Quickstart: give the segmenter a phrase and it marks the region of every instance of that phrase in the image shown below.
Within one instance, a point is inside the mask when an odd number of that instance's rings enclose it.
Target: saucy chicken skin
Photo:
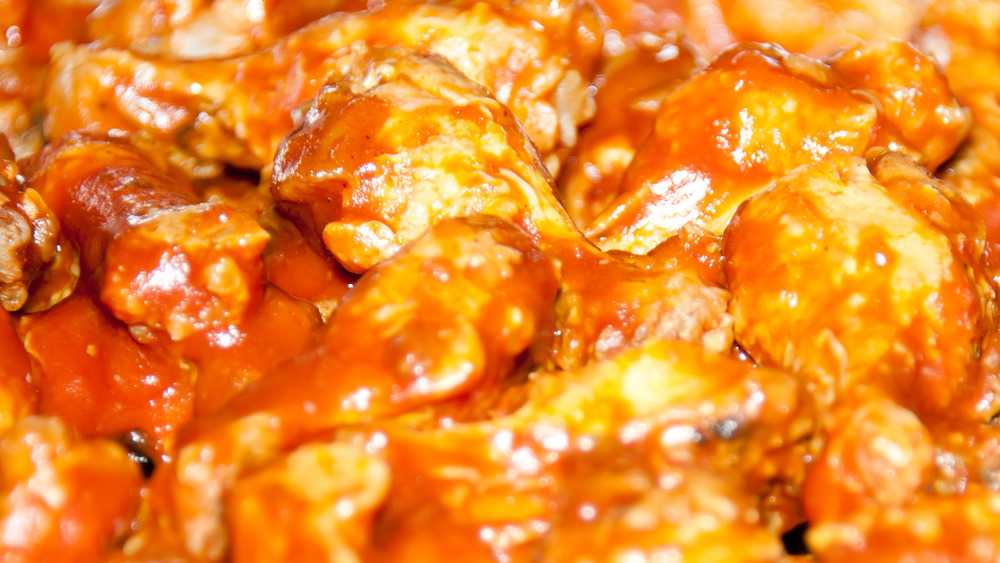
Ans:
[[[1000,556],[1000,49],[996,1],[460,0],[12,0],[0,8],[0,312],[0,558],[5,561],[154,562],[613,562],[996,561]]]

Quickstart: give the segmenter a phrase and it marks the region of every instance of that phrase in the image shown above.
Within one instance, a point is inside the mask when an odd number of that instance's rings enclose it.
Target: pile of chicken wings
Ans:
[[[997,561],[1000,548],[1000,1],[974,0],[0,0],[0,322],[0,559],[6,562],[562,562]]]

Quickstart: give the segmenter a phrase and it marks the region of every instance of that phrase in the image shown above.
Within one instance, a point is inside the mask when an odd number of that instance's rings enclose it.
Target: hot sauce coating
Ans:
[[[991,31],[991,21],[995,21],[997,8],[993,2],[960,2],[941,0],[932,4],[925,18],[921,44],[936,55],[957,98],[972,111],[974,118],[973,128],[967,141],[942,171],[941,176],[955,186],[973,205],[986,222],[988,243],[993,262],[1000,253],[1000,133],[1000,107],[993,92],[1000,84],[995,75],[1000,66],[1000,45]]]
[[[36,392],[32,383],[33,371],[30,359],[15,329],[14,321],[5,310],[0,316],[0,355],[4,360],[0,365],[0,430],[4,432],[8,429],[19,419],[34,412],[36,407]]]
[[[451,397],[473,393],[491,393],[519,362],[550,320],[557,282],[552,264],[515,226],[493,219],[444,221],[397,256],[369,271],[346,297],[329,322],[317,348],[278,368],[236,397],[217,415],[191,427],[177,457],[178,508],[189,551],[215,559],[221,555],[226,539],[220,518],[222,486],[228,485],[245,467],[256,465],[297,444],[310,435],[345,425],[392,416]],[[209,481],[217,494],[206,496],[202,487]],[[250,442],[241,437],[256,434]]]
[[[360,274],[399,251],[402,246],[424,232],[440,218],[481,213],[513,220],[529,231],[569,231],[570,226],[548,187],[549,178],[533,146],[510,111],[442,58],[400,49],[378,49],[360,55],[347,76],[320,91],[301,128],[288,137],[276,154],[270,189],[280,209],[322,242],[346,269]]]
[[[261,2],[245,2],[238,0],[120,0],[102,4],[101,9],[88,18],[86,29],[88,39],[99,41],[104,45],[129,49],[138,53],[182,60],[227,58],[246,54],[268,46],[306,24],[332,12],[345,10],[358,3],[339,0],[269,0]],[[364,5],[357,5],[354,9],[362,9]]]
[[[60,222],[38,192],[26,187],[18,165],[8,144],[0,138],[0,240],[4,241],[0,249],[0,306],[9,311],[41,311],[65,298],[74,288],[79,276],[78,254],[63,236]]]
[[[585,230],[600,247],[644,254],[689,223],[720,233],[740,203],[799,165],[815,162],[836,149],[859,155],[877,145],[908,153],[933,170],[955,150],[968,128],[968,114],[954,98],[932,61],[908,44],[897,42],[872,42],[847,51],[825,62],[787,53],[770,45],[740,44],[723,53],[707,69],[673,91],[663,102],[652,133],[636,154],[623,179],[619,194]],[[886,71],[884,59],[906,71]]]
[[[823,400],[834,401],[839,392],[861,385],[876,385],[905,406],[922,413],[959,418],[988,417],[993,404],[983,385],[975,383],[982,342],[996,325],[995,285],[983,257],[984,226],[965,201],[902,155],[890,153],[872,155],[869,166],[860,158],[837,153],[810,167],[799,170],[742,206],[727,230],[724,242],[727,276],[732,291],[736,338],[751,354],[805,375]],[[812,283],[807,271],[826,271],[831,277],[822,287]]]
[[[741,206],[725,234],[725,247],[737,341],[763,362],[781,365],[798,374],[828,408],[826,415],[826,447],[807,471],[803,487],[803,507],[811,527],[807,535],[808,544],[822,560],[847,561],[862,556],[876,559],[943,553],[983,560],[995,557],[990,540],[996,495],[980,485],[989,472],[965,472],[964,464],[996,463],[996,430],[987,423],[996,411],[996,287],[984,255],[985,225],[949,185],[934,179],[905,156],[876,150],[866,161],[844,154],[834,154],[815,165],[800,169]],[[822,287],[810,282],[809,271],[824,271],[831,277]]]
[[[263,270],[260,257],[269,238],[265,230],[252,218],[214,199],[201,203],[184,183],[169,176],[138,150],[117,140],[70,137],[48,149],[30,183],[52,205],[54,214],[67,226],[66,234],[81,250],[82,269],[104,304],[121,320],[137,331],[164,331],[177,341],[199,331],[239,321],[259,299],[263,285]]]
[[[600,28],[591,5],[571,0],[561,4],[521,2],[423,4],[393,3],[374,11],[333,14],[299,30],[257,54],[220,61],[184,62],[139,57],[127,51],[84,46],[56,51],[46,87],[46,133],[53,138],[73,130],[142,132],[173,152],[174,161],[194,174],[210,174],[220,162],[255,169],[267,168],[281,139],[293,129],[297,113],[329,79],[342,75],[352,59],[342,57],[352,45],[401,46],[443,55],[473,80],[490,89],[521,121],[550,164],[558,164],[562,153],[576,143],[576,126],[590,117],[593,107],[586,90],[600,50]]]
[[[1000,487],[1000,337],[997,333],[998,150],[996,2],[971,0],[738,2],[724,0],[474,1],[208,0],[21,0],[0,7],[0,131],[9,137],[0,188],[0,559],[143,562],[166,561],[794,561],[995,560]]]
[[[680,261],[666,266],[671,256],[638,262],[601,252],[582,236],[560,205],[548,173],[524,131],[503,105],[441,58],[395,49],[377,49],[358,53],[358,62],[347,77],[324,88],[307,113],[302,127],[289,136],[276,155],[270,188],[278,206],[348,269],[360,273],[397,252],[399,248],[439,221],[478,212],[516,222],[551,257],[560,262],[562,288],[556,308],[557,335],[550,359],[551,364],[571,368],[593,358],[608,357],[623,348],[654,337],[702,342],[717,352],[730,347],[730,322],[725,313],[725,291],[702,281]]]
[[[56,560],[81,563],[99,558],[112,546],[124,538],[139,507],[141,475],[122,448],[114,443],[98,440],[80,440],[57,418],[27,417],[6,432],[0,443],[0,485],[4,498],[0,511],[0,553],[6,559],[14,561]]]
[[[162,453],[172,449],[175,432],[193,416],[193,368],[165,349],[135,342],[125,327],[113,319],[87,295],[78,294],[50,310],[24,319],[22,329],[27,350],[39,366],[39,372],[33,379],[38,395],[38,411],[42,414],[58,416],[76,433],[87,437],[117,435],[138,428],[158,440],[158,448]]]
[[[614,57],[610,57],[595,82],[597,89],[595,100],[597,110],[593,119],[581,133],[577,147],[558,180],[561,197],[568,213],[582,229],[590,224],[618,193],[624,174],[636,152],[652,131],[657,111],[663,98],[696,70],[696,54],[689,42],[645,33],[634,48]]]

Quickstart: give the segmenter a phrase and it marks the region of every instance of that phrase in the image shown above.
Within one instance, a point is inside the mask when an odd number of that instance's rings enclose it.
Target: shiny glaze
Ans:
[[[841,49],[853,47],[862,42],[881,39],[908,39],[918,28],[923,12],[922,2],[911,0],[817,0],[768,2],[764,0],[718,0],[716,13],[733,39],[745,41],[767,41],[780,44],[789,51],[817,56],[827,56]],[[713,32],[722,34],[716,30],[706,29],[703,33]],[[717,46],[721,39],[714,39]]]
[[[273,287],[269,287],[258,305],[240,322],[200,333],[184,341],[177,347],[179,355],[197,365],[197,377],[194,383],[194,410],[197,417],[215,413],[231,398],[280,364],[304,353],[312,347],[322,323],[319,313],[312,304],[296,299]]]
[[[753,355],[808,376],[818,396],[830,402],[842,391],[860,385],[876,385],[904,405],[921,413],[975,418],[989,415],[990,404],[979,404],[984,387],[973,384],[981,340],[995,327],[995,288],[983,261],[983,227],[967,205],[903,156],[889,153],[873,159],[870,172],[862,159],[838,153],[779,182],[775,187],[743,205],[727,231],[724,244],[737,340]],[[819,287],[804,272],[827,271],[831,280]]]
[[[562,289],[556,308],[556,334],[549,363],[574,368],[590,359],[607,357],[648,337],[700,341],[718,352],[729,347],[730,323],[725,313],[725,293],[719,287],[709,287],[689,271],[688,262],[670,257],[633,264],[628,258],[603,254],[581,235],[556,198],[549,175],[522,128],[501,104],[441,59],[397,49],[377,49],[364,54],[348,76],[322,90],[300,129],[288,137],[276,156],[270,187],[278,207],[295,220],[313,241],[322,240],[325,247],[346,268],[360,273],[384,260],[435,223],[445,219],[479,212],[513,221],[561,266]],[[698,253],[678,248],[677,256]]]
[[[274,212],[260,218],[261,223],[271,232],[271,242],[263,255],[265,274],[269,282],[291,295],[314,304],[326,321],[340,302],[357,280],[357,276],[347,271],[341,266],[311,237],[307,237],[289,220]]]
[[[86,31],[89,39],[98,41],[110,47],[126,48],[139,53],[183,60],[225,58],[246,54],[267,47],[304,25],[330,13],[347,9],[358,2],[338,0],[270,0],[250,3],[239,0],[121,0],[105,4],[89,18]],[[364,9],[364,5],[355,5],[354,10]]]
[[[123,0],[106,3],[88,20],[30,16],[61,38],[46,86],[48,109],[35,108],[46,52],[36,59],[22,46],[0,51],[0,130],[14,136],[3,193],[14,211],[43,204],[82,250],[83,281],[73,294],[74,244],[43,267],[31,258],[17,266],[31,278],[27,302],[13,313],[0,311],[0,376],[0,495],[0,558],[129,562],[196,561],[618,561],[671,559],[709,561],[996,560],[1000,435],[993,419],[1000,406],[1000,338],[996,328],[997,138],[995,2],[934,0],[915,39],[936,63],[904,42],[925,6],[893,1],[758,3],[602,0],[603,16],[589,2],[521,0],[359,3],[290,33],[293,19],[311,20],[327,1]],[[700,219],[647,235],[617,222],[631,255],[592,225],[614,215],[610,197],[629,197],[640,172],[652,178],[672,166],[711,179],[714,211],[691,205]],[[192,297],[178,310],[194,322],[170,323],[172,291],[142,281],[154,256],[215,258],[235,238],[202,236],[225,222],[251,237],[233,270],[254,288],[218,308]],[[0,18],[27,22],[19,10],[78,11],[88,0],[11,4]],[[771,46],[736,46],[696,75],[714,54],[743,38],[774,40],[823,59],[808,59]],[[808,556],[786,556],[780,535],[807,523]],[[604,166],[596,181],[567,158],[578,144],[577,163]],[[0,226],[0,256],[19,257],[24,245],[8,244]],[[36,160],[42,117],[54,135]],[[604,245],[600,250],[581,233],[570,214]],[[854,38],[894,36],[895,40],[853,45]],[[211,284],[174,286],[187,297]],[[151,458],[132,462],[122,444]]]
[[[130,52],[89,47],[64,48],[55,53],[45,95],[46,133],[53,138],[73,130],[144,132],[171,151],[175,162],[194,173],[207,173],[219,162],[257,169],[267,167],[280,140],[294,128],[294,116],[328,80],[343,74],[352,57],[342,56],[351,44],[403,46],[444,55],[474,80],[490,89],[521,119],[536,145],[557,164],[559,152],[575,144],[576,125],[589,117],[593,108],[587,97],[587,81],[593,75],[600,46],[600,28],[591,5],[568,0],[563,4],[519,2],[497,4],[460,2],[443,5],[390,4],[380,10],[334,14],[305,27],[258,54],[221,61],[181,62],[141,58]],[[558,56],[551,51],[566,42],[574,46],[569,57]],[[462,46],[477,45],[476,51]]]
[[[937,167],[957,146],[968,128],[968,115],[958,105],[931,61],[914,49],[898,42],[873,42],[826,62],[793,55],[768,45],[742,44],[727,50],[702,73],[691,78],[663,101],[652,135],[641,145],[624,177],[621,192],[586,231],[602,248],[645,253],[689,223],[721,233],[738,204],[797,166],[817,161],[834,149],[860,155],[873,146],[883,146],[912,154],[929,167]],[[901,76],[883,71],[883,56],[907,71]],[[925,118],[935,123],[934,129],[904,126],[907,122],[924,123]]]
[[[81,250],[82,269],[103,301],[115,316],[139,332],[164,331],[177,341],[196,332],[238,321],[259,300],[263,287],[263,269],[259,259],[268,241],[268,234],[254,219],[214,199],[201,204],[189,186],[170,177],[140,151],[124,143],[101,138],[72,137],[46,151],[29,183],[51,204],[55,215],[67,226],[66,234]]]
[[[362,56],[343,80],[324,88],[307,114],[302,127],[287,138],[276,154],[270,189],[278,207],[318,240],[349,270],[360,274],[393,254],[441,218],[484,213],[514,221],[530,232],[572,232],[564,213],[552,197],[548,175],[532,145],[508,109],[442,59],[399,49],[378,49]],[[406,115],[407,126],[399,126]]]
[[[585,229],[619,192],[623,175],[638,148],[650,133],[662,99],[695,70],[696,55],[688,42],[660,38],[650,33],[639,38],[635,47],[609,59],[595,83],[597,111],[593,119],[581,133],[577,147],[558,179],[560,195],[567,211],[579,227]]]
[[[38,394],[38,413],[59,416],[74,432],[87,437],[112,436],[138,427],[157,440],[157,449],[162,453],[172,450],[175,435],[181,425],[191,419],[194,409],[192,384],[195,376],[192,366],[161,347],[140,344],[133,339],[126,328],[112,318],[86,294],[78,294],[48,311],[23,319],[21,328],[26,348],[40,369],[32,381]]]
[[[46,270],[54,277],[64,261],[75,262],[76,254],[62,235],[60,222],[37,191],[26,188],[11,148],[4,141],[0,146],[0,237],[5,241],[0,251],[0,306],[9,311],[42,309],[58,300],[74,288],[78,275],[68,275],[64,284],[48,283]]]
[[[597,4],[608,22],[609,32],[606,50],[615,52],[635,45],[646,32],[657,35],[674,34],[690,40],[702,57],[712,58],[739,41],[768,42],[782,45],[787,51],[822,57],[865,41],[884,39],[910,39],[918,30],[926,11],[924,3],[913,0],[731,0],[599,0]]]
[[[397,256],[370,270],[346,297],[329,322],[317,347],[272,371],[230,402],[216,417],[204,418],[188,429],[177,458],[177,510],[184,525],[197,532],[187,536],[187,548],[196,554],[218,559],[226,541],[216,505],[222,499],[202,492],[207,479],[219,494],[244,467],[265,461],[310,435],[343,425],[387,417],[465,393],[486,393],[500,385],[549,321],[557,284],[552,263],[516,227],[495,219],[443,221]],[[240,438],[248,432],[259,436],[250,443]]]
[[[990,2],[958,2],[951,0],[941,0],[932,3],[924,22],[924,31],[921,42],[924,47],[937,55],[956,97],[973,112],[974,124],[969,139],[942,171],[941,176],[952,184],[971,202],[987,223],[987,242],[994,265],[1000,254],[1000,151],[1000,106],[993,91],[1000,85],[997,74],[1000,69],[1000,45],[992,32],[990,23],[997,8]]]
[[[11,561],[63,561],[84,563],[99,558],[115,544],[123,540],[139,507],[141,475],[121,447],[109,441],[78,439],[59,419],[47,417],[27,417],[6,432],[0,443],[0,489],[5,499],[0,514],[0,526],[4,531],[0,543],[0,555]]]
[[[36,390],[32,384],[33,370],[30,359],[18,335],[15,331],[14,321],[5,310],[0,316],[0,357],[5,358],[0,365],[0,430],[4,432],[12,426],[17,420],[35,412],[37,397]]]
[[[745,549],[760,550],[761,561],[780,558],[780,550],[761,528],[757,513],[748,503],[746,512],[719,510],[721,505],[707,498],[702,505],[680,493],[693,482],[708,486],[704,490],[729,489],[739,504],[740,492],[773,479],[783,479],[782,468],[761,462],[767,456],[807,435],[813,411],[795,381],[783,373],[758,370],[687,343],[651,341],[609,360],[595,362],[580,370],[537,374],[525,404],[511,414],[490,421],[427,432],[414,432],[389,425],[374,437],[395,475],[386,508],[378,521],[370,556],[382,562],[407,555],[431,559],[459,548],[484,558],[490,551],[521,559],[569,560],[583,546],[598,559],[607,560],[619,552],[654,550],[658,542],[671,542],[679,552],[696,554],[714,542],[698,533],[736,534]],[[618,516],[645,498],[659,521],[653,538],[640,522]],[[713,476],[698,469],[709,458],[714,468],[736,463],[750,482],[718,483]],[[716,376],[693,385],[677,385],[687,374],[710,370]],[[701,513],[707,525],[699,531],[684,526],[684,513]],[[447,517],[447,536],[440,542],[431,523]],[[729,419],[742,421],[729,435],[721,423]],[[664,489],[653,485],[659,478],[672,483]],[[591,545],[585,536],[599,535]],[[758,390],[768,398],[760,404]]]
[[[780,560],[781,549],[763,526],[746,488],[786,477],[785,469],[762,461],[784,447],[802,448],[814,411],[795,380],[782,372],[758,369],[689,344],[658,341],[576,371],[537,374],[524,404],[511,414],[482,422],[418,431],[390,421],[348,430],[332,443],[307,445],[237,479],[227,504],[243,555],[254,560],[261,551],[279,560],[311,553],[340,553],[367,561],[431,560],[459,551],[472,560],[489,560],[491,553],[522,559],[535,557],[561,559],[571,557],[589,531],[618,528],[590,549],[601,559],[630,550],[655,550],[655,541],[677,541],[677,549],[687,553],[711,553],[714,534],[737,534],[740,549],[751,549],[761,561]],[[615,517],[638,501],[648,503],[662,521],[656,539],[646,542],[640,521]],[[708,458],[715,467],[737,464],[750,481],[727,481],[697,468]],[[323,507],[336,501],[357,508],[334,521],[323,518]],[[718,491],[719,498],[690,503],[687,490]],[[716,377],[688,387],[676,384],[709,369]],[[685,526],[686,514],[697,515],[708,525],[698,533]],[[260,533],[264,521],[288,530],[278,538]],[[272,516],[280,506],[292,512],[294,520],[283,521]],[[344,466],[324,464],[322,460],[336,451]],[[653,485],[660,478],[674,483],[666,491]],[[334,480],[334,475],[350,467],[355,471]],[[630,436],[627,447],[617,441],[626,433]],[[593,490],[580,489],[581,482],[597,486]],[[726,510],[735,501],[745,510]],[[723,494],[738,499],[719,503]],[[740,420],[730,428],[726,420]]]
[[[18,158],[23,159],[36,155],[44,143],[40,122],[42,116],[40,107],[47,64],[52,46],[59,43],[81,43],[86,41],[87,34],[82,22],[97,6],[99,0],[5,0],[0,6],[0,71],[3,77],[3,87],[0,92],[0,130],[11,144]],[[56,12],[61,17],[51,17]]]
[[[981,487],[994,481],[988,468],[997,462],[996,429],[987,424],[997,409],[996,289],[985,257],[985,224],[955,191],[900,154],[875,152],[866,161],[841,153],[795,172],[741,206],[725,234],[724,245],[737,340],[760,362],[785,366],[797,374],[827,408],[826,448],[807,471],[802,491],[804,512],[811,525],[806,541],[821,560],[848,561],[862,556],[874,560],[938,552],[971,557],[972,546],[985,541],[976,561],[997,556],[991,545],[994,511]],[[810,273],[820,271],[830,277],[823,285],[816,284]],[[927,526],[926,534],[912,525],[916,520]]]

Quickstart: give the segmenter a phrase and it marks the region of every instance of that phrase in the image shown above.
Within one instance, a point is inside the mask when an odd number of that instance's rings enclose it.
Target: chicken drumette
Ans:
[[[211,174],[219,163],[258,170],[269,166],[278,143],[293,127],[296,115],[327,81],[343,74],[353,58],[348,55],[352,45],[398,45],[441,54],[472,79],[490,89],[518,117],[549,163],[555,167],[575,143],[578,125],[590,117],[594,107],[587,90],[600,48],[600,28],[593,6],[577,0],[554,4],[527,0],[499,1],[492,3],[457,2],[449,4],[389,3],[380,9],[330,15],[287,36],[262,52],[223,61],[180,62],[140,56],[125,50],[101,49],[93,45],[57,50],[45,92],[46,132],[52,138],[77,130],[118,134],[140,133],[160,147],[172,147],[174,161],[193,174]]]
[[[968,111],[958,104],[932,60],[907,43],[885,41],[862,44],[825,62],[787,53],[774,45],[740,44],[726,51],[705,70],[674,90],[663,102],[650,138],[640,147],[624,177],[619,194],[585,230],[601,248],[645,253],[691,223],[720,234],[739,204],[797,166],[817,161],[832,151],[845,151],[860,155],[873,146],[883,146],[912,155],[932,170],[946,160],[965,137],[969,123]]]
[[[92,283],[102,302],[140,338],[152,331],[164,331],[175,340],[182,340],[193,333],[237,322],[258,302],[263,288],[263,268],[260,258],[269,236],[254,218],[217,200],[202,202],[184,181],[170,176],[167,170],[135,147],[111,139],[70,136],[48,146],[29,182],[51,206],[69,238],[80,248],[83,274]]]
[[[384,260],[442,219],[483,213],[513,221],[560,264],[563,290],[557,304],[557,338],[553,345],[552,362],[564,366],[580,365],[589,358],[605,356],[648,337],[660,336],[700,342],[717,351],[726,350],[730,344],[729,321],[724,312],[726,292],[700,280],[693,268],[664,265],[672,256],[637,259],[604,254],[582,237],[556,198],[550,178],[532,144],[508,109],[441,58],[402,49],[377,49],[360,53],[346,77],[322,89],[300,128],[286,139],[276,156],[270,188],[277,204],[351,271],[362,272]]]
[[[740,207],[725,234],[724,246],[737,341],[761,362],[780,365],[796,373],[826,408],[824,422],[825,448],[808,470],[802,500],[809,523],[808,543],[822,560],[897,559],[929,553],[987,561],[997,557],[993,543],[996,494],[988,492],[988,468],[997,462],[996,430],[988,423],[997,411],[996,289],[985,252],[985,226],[970,206],[950,185],[935,179],[907,156],[882,150],[870,152],[867,160],[837,152],[814,165],[796,170]]]

